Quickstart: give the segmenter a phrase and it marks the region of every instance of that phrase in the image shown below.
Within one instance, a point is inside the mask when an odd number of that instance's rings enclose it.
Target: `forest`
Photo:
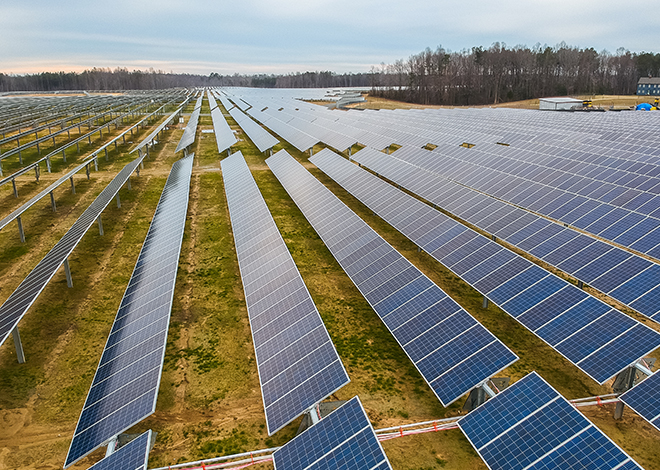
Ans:
[[[635,94],[638,80],[643,76],[660,76],[660,53],[634,53],[621,48],[614,53],[570,46],[562,43],[553,47],[537,45],[533,47],[521,46],[510,47],[496,42],[488,48],[479,46],[453,53],[439,46],[434,51],[430,48],[390,64],[382,63],[366,72],[340,74],[329,71],[310,71],[302,73],[247,75],[243,74],[223,75],[213,72],[208,75],[175,73],[162,71],[95,68],[81,72],[47,72],[23,75],[0,74],[0,92],[36,91],[93,90],[103,91],[158,89],[176,87],[215,86],[239,86],[271,88],[299,88],[370,87],[372,95],[421,104],[464,105],[480,105],[552,96],[607,94],[626,95]]]

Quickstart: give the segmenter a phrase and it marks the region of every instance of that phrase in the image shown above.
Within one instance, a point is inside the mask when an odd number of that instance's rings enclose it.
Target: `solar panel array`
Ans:
[[[602,384],[632,363],[660,346],[660,334],[609,306],[568,282],[546,271],[524,258],[516,254],[353,164],[328,149],[324,149],[309,160],[386,221],[484,295],[488,296],[505,311],[546,342],[596,381]]]
[[[92,466],[87,470],[147,470],[149,449],[153,431],[149,430],[139,436],[121,447]]]
[[[376,436],[373,428],[357,395],[326,417],[300,434],[273,453],[273,462],[275,470],[384,470],[392,468]]]
[[[268,433],[272,434],[350,381],[314,303],[241,153],[237,152],[221,162],[232,227],[250,322],[266,417]]]
[[[620,396],[620,400],[622,401],[660,431],[660,373],[656,372]]]
[[[175,151],[175,153],[186,148],[190,145],[195,141],[196,132],[200,113],[201,111],[203,97],[202,93],[198,98],[195,105],[194,109],[189,119],[188,123],[180,140]]]
[[[445,407],[517,360],[517,356],[428,278],[399,253],[289,155],[283,150],[269,158],[266,162],[336,259],[396,339]]]
[[[211,110],[211,114],[218,151],[220,153],[228,149],[237,142],[236,137],[225,119],[210,90],[207,90],[207,94]]]
[[[633,460],[536,373],[532,372],[458,421],[459,427],[491,470],[589,469],[593,470],[608,469],[642,469]]]
[[[0,307],[0,345],[3,344],[37,298],[80,241],[86,232],[116,195],[144,158],[140,156],[124,167],[81,215],[66,233],[27,276]]]
[[[433,160],[424,160],[424,155],[433,153],[420,149],[401,148],[389,156],[371,149],[364,149],[352,156],[356,161],[431,202],[556,267],[656,321],[660,320],[660,266],[639,256],[550,221],[546,219],[433,174]]]
[[[248,116],[242,112],[239,108],[235,107],[229,110],[230,114],[238,124],[245,132],[259,150],[261,153],[273,147],[279,143],[279,140],[277,139]]]
[[[154,412],[160,382],[179,258],[186,217],[193,159],[192,155],[175,162],[165,185],[134,269],[123,297],[103,352],[74,434],[65,463],[66,468],[126,430]]]
[[[287,141],[297,149],[304,152],[320,141],[306,132],[290,124],[290,117],[276,115],[277,110],[269,111],[270,108],[264,111],[261,111],[255,108],[252,108],[247,111],[248,114]],[[282,116],[284,120],[280,119]]]

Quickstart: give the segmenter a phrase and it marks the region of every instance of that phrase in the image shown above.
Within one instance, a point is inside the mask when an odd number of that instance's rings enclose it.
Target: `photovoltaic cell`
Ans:
[[[641,469],[632,459],[536,373],[532,372],[458,421],[459,427],[491,470],[554,469],[614,469],[623,464],[626,468]]]
[[[443,404],[447,406],[481,383],[517,360],[516,356],[436,285],[386,242],[287,153],[282,150],[266,161],[282,184],[342,267],[391,332]]]
[[[237,152],[221,162],[226,194],[254,344],[268,429],[268,433],[272,434],[333,393],[350,381],[319,314],[241,153]]]
[[[175,282],[188,204],[189,187],[194,155],[191,155],[174,163],[164,188],[135,267],[123,297],[77,425],[65,464],[66,468],[154,412],[164,357]]]
[[[148,456],[150,444],[152,437],[152,431],[149,430],[139,436],[116,450],[111,454],[92,466],[87,470],[146,470],[148,463]]]
[[[631,389],[627,391],[618,398],[660,431],[660,399],[658,398],[660,387],[660,373],[657,372],[648,377]]]
[[[392,468],[380,444],[358,397],[356,396],[273,453],[273,462],[275,470],[381,470]]]

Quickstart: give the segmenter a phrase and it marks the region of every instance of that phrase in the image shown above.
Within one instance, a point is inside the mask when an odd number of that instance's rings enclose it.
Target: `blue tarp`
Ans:
[[[637,105],[635,109],[638,110],[649,111],[652,109],[652,105],[647,103],[642,103],[638,105]]]

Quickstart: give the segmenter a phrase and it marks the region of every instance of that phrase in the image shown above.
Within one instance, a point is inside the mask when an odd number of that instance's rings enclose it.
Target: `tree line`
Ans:
[[[479,105],[552,96],[608,94],[623,95],[635,94],[638,80],[643,76],[660,76],[660,54],[646,53],[633,53],[621,48],[613,54],[606,51],[598,52],[591,48],[576,48],[562,43],[554,47],[536,45],[532,48],[525,46],[508,47],[504,44],[494,43],[490,48],[476,47],[458,52],[450,52],[439,46],[435,51],[429,48],[404,60],[398,60],[391,64],[382,64],[371,69],[373,94],[388,98],[423,104],[460,105]]]
[[[73,72],[46,72],[22,75],[12,75],[0,73],[0,92],[33,91],[51,92],[55,91],[86,90],[108,91],[115,90],[146,90],[182,87],[217,86],[230,86],[282,88],[325,88],[347,86],[355,86],[368,87],[373,78],[371,73],[358,73],[336,74],[329,71],[324,71],[270,75],[261,74],[255,75],[222,75],[214,72],[209,75],[187,74],[158,71],[151,69],[146,71],[136,70],[130,71],[125,68],[94,68],[79,73]]]

